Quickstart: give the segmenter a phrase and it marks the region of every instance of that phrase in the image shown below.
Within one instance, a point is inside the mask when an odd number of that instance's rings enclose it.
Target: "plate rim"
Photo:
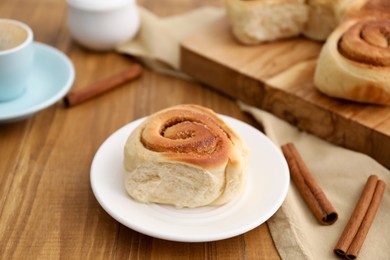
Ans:
[[[15,121],[32,115],[52,105],[66,95],[72,86],[75,78],[75,69],[73,64],[69,57],[64,54],[63,52],[52,46],[42,42],[34,41],[33,44],[34,48],[39,48],[43,51],[50,54],[51,56],[56,57],[57,61],[63,63],[67,68],[67,79],[63,86],[58,88],[58,90],[52,95],[47,98],[42,102],[34,104],[24,109],[13,112],[7,113],[4,115],[0,115],[0,122]],[[9,103],[14,102],[12,100],[8,101]],[[33,63],[39,62],[38,60]]]
[[[197,238],[181,235],[163,234],[152,229],[148,228],[132,223],[125,219],[119,214],[110,210],[102,200],[101,195],[97,193],[94,183],[93,174],[93,168],[97,159],[97,155],[111,139],[123,129],[133,124],[137,124],[133,129],[148,117],[138,118],[114,131],[111,135],[107,137],[97,150],[91,163],[90,176],[90,182],[93,193],[100,206],[114,219],[123,225],[137,232],[153,237],[170,241],[183,242],[208,242],[221,240],[231,238],[245,233],[253,229],[266,222],[269,218],[273,216],[282,205],[287,196],[290,184],[290,177],[288,165],[282,154],[281,150],[273,143],[269,137],[254,127],[242,121],[227,115],[218,114],[224,120],[232,120],[237,122],[250,128],[263,136],[263,139],[270,144],[274,152],[278,153],[280,158],[282,158],[282,168],[284,168],[285,176],[286,179],[284,180],[285,186],[278,198],[275,202],[271,210],[256,221],[253,221],[244,225],[238,230],[236,229],[216,235],[204,237],[195,237]]]

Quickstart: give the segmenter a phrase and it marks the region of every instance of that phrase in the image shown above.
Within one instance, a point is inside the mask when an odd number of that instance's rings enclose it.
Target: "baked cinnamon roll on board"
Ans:
[[[390,20],[386,19],[371,17],[366,17],[362,19],[353,18],[347,20],[338,27],[329,37],[320,54],[316,68],[314,79],[315,86],[322,92],[330,96],[360,102],[379,104],[390,105]]]
[[[256,44],[294,37],[301,35],[313,40],[321,41],[325,41],[331,32],[347,17],[361,11],[369,0],[225,0],[226,8],[232,33],[238,41],[244,44]]]

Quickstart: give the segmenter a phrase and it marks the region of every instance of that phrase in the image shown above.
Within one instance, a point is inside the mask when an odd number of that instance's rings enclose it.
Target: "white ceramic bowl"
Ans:
[[[135,0],[67,0],[68,8],[68,27],[73,38],[82,45],[90,49],[103,51],[112,49],[119,44],[134,37],[138,30],[140,25],[140,20],[136,2]]]

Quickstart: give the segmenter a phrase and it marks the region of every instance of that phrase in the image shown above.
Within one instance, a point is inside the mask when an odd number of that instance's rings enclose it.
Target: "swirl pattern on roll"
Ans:
[[[369,103],[386,105],[390,105],[390,20],[386,18],[368,17],[351,18],[344,21],[329,37],[322,49],[317,64],[314,79],[315,86],[323,93],[329,96],[365,103]]]
[[[139,201],[149,203],[158,203],[174,205],[180,207],[197,207],[207,205],[221,205],[231,200],[240,193],[245,179],[246,149],[238,135],[216,114],[212,110],[196,105],[179,105],[156,113],[150,116],[139,126],[135,129],[129,137],[125,147],[124,161],[126,172],[125,181],[126,189],[131,197]]]
[[[227,160],[232,144],[229,135],[232,135],[231,131],[227,129],[225,123],[206,110],[194,109],[189,110],[183,109],[172,109],[151,117],[145,125],[141,135],[141,141],[147,149],[163,153],[168,157],[177,160],[201,165],[205,167],[220,163]]]
[[[376,66],[390,66],[390,20],[372,20],[370,21],[362,21],[357,23],[344,33],[339,43],[339,50],[345,57],[358,62],[369,64]]]

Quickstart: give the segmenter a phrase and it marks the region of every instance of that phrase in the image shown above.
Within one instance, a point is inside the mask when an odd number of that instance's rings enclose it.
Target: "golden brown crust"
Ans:
[[[384,104],[390,104],[390,93],[386,91],[381,87],[367,83],[365,84],[359,85],[355,85],[352,87],[349,95],[352,100],[361,101],[372,101],[373,103]],[[363,99],[361,98],[364,97]]]
[[[148,149],[160,153],[167,158],[177,161],[189,163],[208,168],[217,166],[226,162],[230,155],[233,144],[230,138],[236,135],[215,113],[208,109],[195,105],[181,105],[160,112],[149,117],[145,123],[141,135],[141,143]]]

